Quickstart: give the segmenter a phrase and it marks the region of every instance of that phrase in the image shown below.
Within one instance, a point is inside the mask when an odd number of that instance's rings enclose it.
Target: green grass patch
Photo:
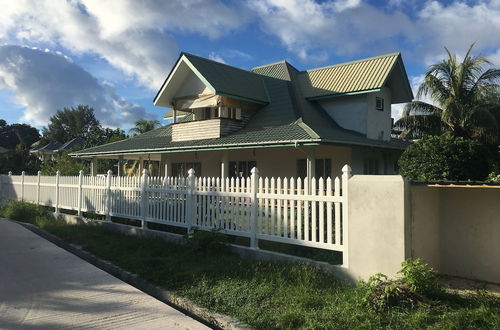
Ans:
[[[130,271],[155,284],[172,291],[214,311],[229,315],[259,329],[350,329],[354,328],[377,329],[383,328],[398,329],[500,329],[500,298],[483,293],[468,297],[443,293],[413,308],[393,307],[378,312],[365,303],[367,285],[352,287],[338,282],[335,278],[320,271],[311,265],[270,262],[242,259],[233,254],[222,244],[213,244],[213,237],[221,234],[209,233],[197,238],[193,243],[175,244],[156,239],[150,239],[124,235],[99,226],[71,225],[49,220],[29,221],[30,216],[44,218],[29,206],[29,211],[21,211],[15,206],[16,212],[0,210],[2,216],[34,223],[49,232],[123,268]]]

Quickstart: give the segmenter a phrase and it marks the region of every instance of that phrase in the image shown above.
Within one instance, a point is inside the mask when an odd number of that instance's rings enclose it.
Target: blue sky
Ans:
[[[98,119],[106,126],[129,129],[138,118],[160,119],[167,109],[152,106],[152,99],[182,50],[246,69],[285,59],[299,69],[306,69],[398,51],[402,53],[411,84],[416,88],[428,65],[444,57],[444,46],[460,55],[464,53],[471,43],[476,42],[475,52],[487,56],[496,66],[500,66],[500,0],[477,1],[357,0],[259,0],[237,1],[221,0],[145,1],[125,0],[31,0],[0,1],[0,117],[10,123],[25,122],[40,128],[48,123],[48,118],[62,107],[89,104],[95,108]],[[393,105],[393,117],[399,117],[403,105]]]

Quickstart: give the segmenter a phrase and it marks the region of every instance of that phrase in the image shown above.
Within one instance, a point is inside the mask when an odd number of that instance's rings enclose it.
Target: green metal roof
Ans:
[[[200,140],[172,142],[171,126],[166,126],[147,133],[124,140],[75,152],[71,155],[82,157],[89,157],[99,155],[112,155],[136,153],[175,152],[216,148],[226,148],[263,147],[283,145],[329,143],[378,147],[390,149],[403,149],[409,144],[400,140],[385,141],[368,139],[363,134],[342,128],[322,109],[318,103],[309,101],[307,97],[315,94],[311,94],[312,88],[304,88],[304,75],[316,72],[321,75],[334,77],[331,72],[350,72],[359,78],[349,80],[349,87],[342,90],[379,86],[389,73],[390,63],[394,64],[400,54],[393,54],[381,57],[303,72],[299,71],[285,61],[255,68],[250,72],[188,54],[183,54],[200,72],[214,88],[232,95],[243,95],[247,97],[265,99],[267,103],[254,115],[244,128],[225,137]],[[189,121],[191,117],[186,115],[181,121]],[[379,63],[380,68],[375,71],[375,63]],[[371,71],[376,77],[368,79]],[[323,88],[328,85],[320,84]]]
[[[210,84],[215,90],[215,94],[239,97],[264,103],[268,103],[268,97],[262,80],[262,76],[255,73],[214,61],[186,53],[182,54]]]

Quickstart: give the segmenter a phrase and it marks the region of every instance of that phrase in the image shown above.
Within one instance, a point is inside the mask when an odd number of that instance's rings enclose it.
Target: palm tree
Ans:
[[[134,135],[141,134],[142,134],[157,128],[161,126],[161,123],[157,120],[152,120],[140,119],[135,122],[135,127],[131,128],[128,132]]]
[[[425,75],[423,83],[419,87],[417,93],[417,100],[427,95],[432,101],[433,105],[420,100],[408,103],[404,109],[402,117],[395,124],[395,129],[400,130],[402,137],[411,138],[419,138],[425,135],[440,135],[447,132],[454,136],[475,139],[488,143],[496,143],[499,139],[499,131],[498,113],[500,109],[500,86],[498,82],[500,78],[500,70],[493,68],[485,69],[486,65],[491,66],[491,62],[481,56],[472,56],[471,52],[474,45],[473,43],[468,50],[461,64],[455,55],[445,48],[448,58],[437,64],[431,65]]]

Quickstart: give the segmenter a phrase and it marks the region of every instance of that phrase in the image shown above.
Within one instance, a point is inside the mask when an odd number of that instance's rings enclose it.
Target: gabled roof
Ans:
[[[58,147],[57,151],[64,151],[69,150],[77,146],[82,144],[85,141],[81,138],[77,137],[65,143],[59,148]]]
[[[51,142],[41,147],[30,150],[30,152],[56,152],[63,144],[59,142]]]
[[[400,93],[407,94],[393,100],[393,103],[407,102],[413,98],[413,96],[401,58],[400,52],[344,63],[329,66],[305,71],[300,73],[298,77],[304,96],[309,99],[318,99],[326,96],[341,95],[378,90],[384,86],[388,81],[393,73],[404,76],[407,80],[397,86],[403,89]]]
[[[261,76],[252,72],[186,53],[182,53],[157,94],[153,102],[156,105],[170,107],[172,106],[172,96],[168,92],[174,84],[183,82],[185,71],[190,70],[210,89],[213,94],[227,96],[234,98],[261,104],[268,104],[268,97]]]
[[[400,77],[403,73],[408,83],[399,53],[335,66],[300,72],[286,61],[253,68],[251,72],[232,67],[218,62],[183,53],[155,99],[155,104],[162,105],[162,94],[168,86],[176,69],[185,70],[189,69],[198,73],[215,92],[223,92],[246,99],[265,98],[266,102],[253,116],[246,126],[240,130],[220,138],[172,142],[171,126],[166,126],[147,133],[116,142],[75,152],[72,156],[85,157],[137,153],[174,152],[193,150],[205,150],[221,148],[236,149],[248,147],[256,148],[261,147],[282,145],[331,143],[335,144],[368,146],[389,149],[404,149],[408,144],[403,141],[395,139],[388,141],[368,139],[363,134],[340,127],[316,102],[312,102],[309,98],[317,94],[319,85],[304,86],[304,77],[325,75],[337,80],[341,72],[349,72],[357,77],[347,90],[354,91],[358,88],[376,87],[380,88],[390,81],[395,71]],[[180,121],[190,120],[189,114]],[[411,100],[411,90],[405,97]],[[179,69],[181,64],[185,65],[184,69]],[[331,87],[329,93],[336,89]],[[380,66],[376,71],[377,62]]]

